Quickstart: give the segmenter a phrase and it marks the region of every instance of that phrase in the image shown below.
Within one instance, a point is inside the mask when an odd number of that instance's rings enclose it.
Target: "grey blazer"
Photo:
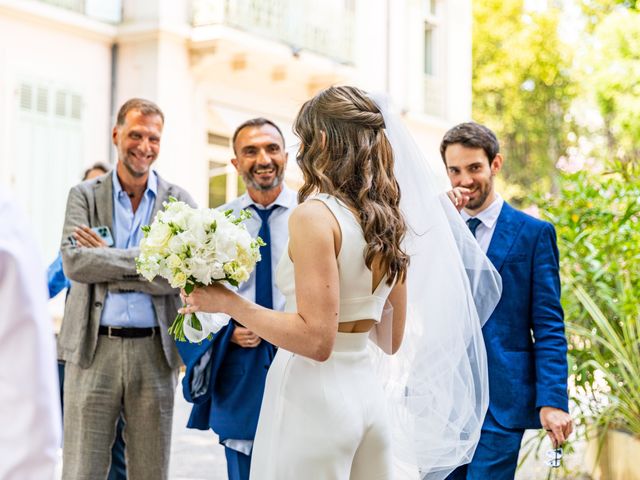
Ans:
[[[173,340],[166,331],[176,315],[180,305],[179,290],[171,288],[167,281],[158,277],[152,283],[137,274],[134,260],[139,253],[139,248],[120,249],[116,248],[77,248],[67,240],[77,226],[83,225],[94,226],[106,225],[112,230],[113,206],[113,182],[111,172],[94,179],[77,185],[71,189],[68,198],[61,245],[64,273],[72,282],[66,302],[63,322],[58,339],[58,357],[86,369],[90,366],[94,357],[98,336],[98,330],[106,292],[143,292],[151,295],[161,334],[161,339],[167,364],[172,368],[180,366],[180,359]],[[172,197],[194,206],[191,196],[183,189],[165,181],[158,174],[158,189],[152,219],[165,201]]]

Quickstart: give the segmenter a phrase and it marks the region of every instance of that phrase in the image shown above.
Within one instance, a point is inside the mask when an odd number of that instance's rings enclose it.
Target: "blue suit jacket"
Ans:
[[[487,255],[502,277],[503,289],[501,300],[483,329],[488,358],[490,393],[490,411],[499,423],[508,428],[540,428],[539,409],[545,405],[568,411],[567,378],[567,344],[564,332],[563,312],[560,302],[559,258],[554,227],[549,223],[534,218],[514,209],[505,202],[499,216]]]
[[[183,382],[183,393],[186,400],[194,404],[187,427],[204,430],[211,429],[218,434],[221,442],[229,439],[254,440],[267,372],[275,354],[275,347],[263,339],[256,348],[243,348],[230,341],[236,325],[231,321],[214,335],[213,339],[203,341],[200,345],[187,342],[176,342],[180,354],[186,366],[186,372]]]

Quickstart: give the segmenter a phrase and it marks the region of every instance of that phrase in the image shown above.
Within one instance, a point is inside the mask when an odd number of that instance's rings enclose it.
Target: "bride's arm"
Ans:
[[[404,336],[406,316],[407,296],[407,292],[406,283],[397,283],[390,292],[388,299],[393,308],[393,319],[391,341],[391,354],[395,354],[400,347]]]
[[[339,279],[336,255],[336,240],[340,235],[338,223],[328,209],[321,202],[311,201],[298,206],[291,215],[289,222],[289,249],[294,263],[297,313],[285,313],[266,309],[219,285],[197,288],[186,299],[189,306],[181,311],[188,313],[195,311],[223,312],[228,314],[262,338],[289,351],[320,361],[326,360],[331,353],[336,336],[339,312]]]

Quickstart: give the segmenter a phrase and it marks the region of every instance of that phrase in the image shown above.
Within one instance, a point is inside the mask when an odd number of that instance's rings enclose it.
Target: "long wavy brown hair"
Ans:
[[[399,206],[401,196],[399,186],[393,174],[394,160],[391,146],[384,131],[384,119],[376,104],[360,89],[348,86],[335,86],[322,91],[303,105],[293,125],[294,131],[302,142],[296,158],[304,176],[304,184],[298,194],[300,204],[313,193],[327,193],[337,198],[349,207],[357,217],[362,228],[367,246],[365,250],[365,263],[370,270],[375,262],[388,275],[387,282],[390,286],[394,281],[405,281],[409,258],[402,248],[402,243],[407,227]]]

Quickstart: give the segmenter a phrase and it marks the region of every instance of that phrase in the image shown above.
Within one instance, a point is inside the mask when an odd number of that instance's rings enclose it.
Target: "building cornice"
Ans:
[[[124,23],[120,24],[117,30],[117,40],[122,43],[141,42],[155,40],[161,37],[178,42],[186,42],[190,40],[192,27],[186,23],[182,24],[177,24],[169,22],[155,21],[140,21],[133,23]]]
[[[81,36],[87,39],[101,41],[107,43],[114,43],[117,31],[117,27],[108,23],[90,18],[83,14],[67,10],[34,0],[0,0],[0,13],[33,24],[54,28],[64,32]]]

